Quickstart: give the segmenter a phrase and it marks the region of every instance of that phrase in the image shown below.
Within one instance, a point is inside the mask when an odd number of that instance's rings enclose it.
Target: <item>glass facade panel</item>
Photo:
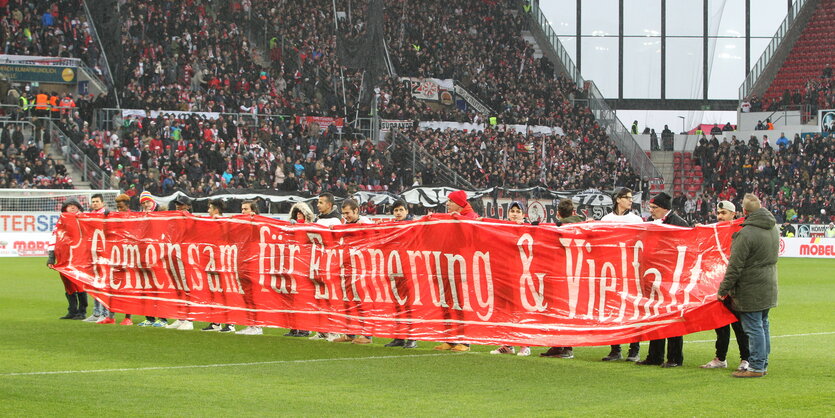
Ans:
[[[581,1],[582,15],[581,35],[586,36],[612,36],[617,37],[619,33],[619,0],[589,0]]]
[[[702,1],[682,0],[668,0],[666,4],[666,27],[668,36],[701,36],[703,33],[703,5]]]
[[[703,84],[702,73],[702,66],[703,62],[701,38],[668,38],[667,42],[666,85],[666,99],[699,99],[703,98],[702,89]]]
[[[709,0],[709,36],[730,37],[745,37],[745,4],[744,0]]]
[[[540,1],[540,7],[550,23],[553,29],[557,35],[576,35],[576,0],[548,0],[544,1]]]
[[[661,37],[647,37],[645,38],[624,38],[624,44],[623,93],[625,99],[638,98],[660,98],[661,74]]]
[[[709,77],[708,88],[708,97],[712,99],[733,99],[738,98],[738,88],[743,81],[745,76],[744,66],[745,62],[744,39],[740,39],[720,38],[715,40],[715,47],[712,52],[712,60],[709,60],[708,77]]]
[[[583,38],[582,45],[582,75],[587,80],[593,80],[602,94],[606,97],[618,97],[618,38],[588,37],[590,38]]]
[[[786,16],[788,11],[786,0],[752,0],[750,13],[751,33],[751,37],[772,37],[775,33]]]
[[[633,0],[625,2],[624,17],[624,36],[661,36],[661,0]]]

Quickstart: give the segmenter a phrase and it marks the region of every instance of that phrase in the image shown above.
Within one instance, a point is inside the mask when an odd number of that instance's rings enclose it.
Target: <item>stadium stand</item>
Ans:
[[[41,189],[73,189],[73,183],[64,166],[46,155],[44,147],[49,144],[48,138],[36,135],[30,124],[25,125],[21,123],[3,123],[1,128],[0,137],[0,188]]]
[[[811,105],[811,114],[815,115],[818,109],[829,109],[835,106],[835,91],[833,91],[832,63],[835,63],[835,48],[821,48],[820,45],[832,45],[835,41],[835,30],[830,26],[835,14],[835,0],[821,0],[800,37],[795,43],[775,78],[761,98],[764,110],[777,110],[780,106],[801,105]]]

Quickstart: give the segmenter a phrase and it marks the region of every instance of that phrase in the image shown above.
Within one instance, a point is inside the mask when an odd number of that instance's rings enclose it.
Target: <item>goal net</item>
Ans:
[[[42,189],[0,189],[0,212],[58,212],[64,202],[70,199],[74,199],[81,203],[85,211],[89,211],[91,197],[96,194],[101,194],[105,203],[111,210],[115,210],[115,198],[119,195],[119,190],[92,190],[58,189],[54,190]]]

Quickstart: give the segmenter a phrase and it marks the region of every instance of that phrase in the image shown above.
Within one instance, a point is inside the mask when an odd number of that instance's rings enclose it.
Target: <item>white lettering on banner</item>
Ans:
[[[409,120],[388,120],[384,119],[380,121],[380,130],[389,130],[395,128],[402,129],[406,129],[411,128],[414,124],[414,122]]]
[[[459,96],[464,99],[467,103],[480,113],[488,115],[492,113],[491,109],[490,109],[473,96],[465,89],[456,83],[455,88],[455,94]]]
[[[297,235],[280,228],[261,225],[258,230],[257,257],[250,265],[257,265],[258,272],[253,271],[251,278],[265,292],[287,295],[299,293],[296,281],[306,277],[315,284],[315,299],[347,302],[421,305],[420,290],[428,288],[433,306],[466,312],[475,312],[480,319],[487,320],[494,314],[495,298],[490,253],[477,251],[470,255],[443,251],[349,247],[344,236],[335,242],[328,240],[328,234],[338,233],[306,230]],[[703,302],[692,294],[703,275],[701,254],[692,255],[692,264],[688,264],[688,246],[677,246],[675,264],[665,267],[642,269],[643,241],[616,242],[619,258],[610,250],[612,243],[599,247],[588,239],[557,238],[565,254],[565,280],[552,282],[551,286],[567,286],[566,292],[547,289],[546,274],[538,271],[536,241],[530,233],[523,233],[516,241],[520,269],[518,275],[518,304],[529,312],[543,312],[554,309],[567,312],[567,318],[616,323],[683,311],[690,304]],[[204,289],[204,278],[210,292],[245,294],[241,276],[240,248],[236,245],[204,243],[197,244],[151,243],[108,243],[104,229],[90,228],[91,286],[96,288],[188,291]],[[835,258],[835,242],[817,239],[800,239],[799,252]],[[412,285],[403,287],[404,271],[411,271]],[[600,259],[602,252],[612,255],[611,259]],[[298,236],[303,242],[291,241]],[[690,278],[682,278],[686,271]]]
[[[560,238],[559,241],[565,251],[566,259],[566,278],[568,290],[568,317],[620,322],[624,320],[628,300],[633,299],[633,314],[630,320],[679,311],[691,302],[691,294],[702,272],[701,268],[702,256],[697,257],[696,263],[690,270],[691,276],[690,281],[683,291],[680,288],[681,277],[684,270],[687,247],[683,246],[677,247],[677,258],[669,291],[662,290],[663,276],[657,268],[650,268],[640,275],[639,253],[643,248],[643,243],[637,240],[633,247],[633,262],[635,282],[635,295],[630,295],[626,243],[619,243],[621,250],[621,277],[618,277],[615,265],[608,261],[602,264],[598,272],[596,259],[583,257],[592,254],[593,248],[590,243],[580,239]],[[581,278],[588,282],[588,299],[584,312],[578,312],[579,293]],[[644,299],[641,287],[642,277],[650,286],[650,294]],[[607,315],[607,307],[620,306],[618,317]],[[678,293],[683,293],[683,301],[679,302],[677,298]],[[670,295],[670,300],[666,304],[665,294]],[[622,283],[622,289],[618,292],[618,283]],[[524,292],[521,303],[526,304]],[[583,270],[584,260],[588,270]],[[610,301],[616,298],[621,298],[618,302]],[[523,258],[523,270],[526,263]]]
[[[220,293],[232,293],[245,294],[238,271],[238,245],[190,244],[186,249],[186,260],[191,269],[187,270],[183,260],[181,245],[169,243],[149,244],[120,244],[109,247],[103,229],[94,229],[91,236],[92,286],[98,288],[127,289],[176,289],[185,291],[203,289],[203,271],[210,291]],[[291,267],[287,274],[292,277],[292,266],[295,253],[299,251],[298,246],[291,245],[289,258]],[[155,268],[159,268],[167,274],[157,276]],[[189,288],[188,276],[192,276]]]
[[[546,310],[548,305],[543,303],[544,297],[544,273],[535,273],[538,284],[534,283],[533,276],[530,270],[531,264],[533,260],[533,237],[529,234],[524,234],[517,242],[523,271],[520,277],[520,293],[523,306],[529,311],[535,311],[542,312]],[[528,299],[528,293],[530,293],[534,301],[532,304]]]

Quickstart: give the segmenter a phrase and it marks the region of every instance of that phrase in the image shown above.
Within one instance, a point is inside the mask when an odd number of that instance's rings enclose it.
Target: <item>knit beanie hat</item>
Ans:
[[[665,192],[661,192],[650,200],[650,203],[665,209],[670,210],[672,206],[671,203],[671,196]]]
[[[140,204],[141,204],[148,200],[153,201],[154,201],[153,197],[148,190],[144,191],[140,194],[140,200],[139,198]]]
[[[466,192],[462,190],[457,191],[453,192],[448,195],[448,199],[460,206],[464,207],[468,205]]]

